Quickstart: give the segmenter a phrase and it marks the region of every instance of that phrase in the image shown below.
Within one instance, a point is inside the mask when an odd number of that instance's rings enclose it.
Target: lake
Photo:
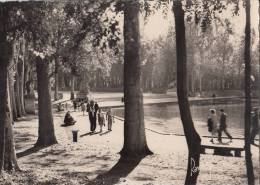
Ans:
[[[224,109],[228,116],[227,121],[228,129],[233,137],[243,137],[244,133],[244,104],[243,103],[239,104],[232,104],[224,105],[226,104],[216,105],[192,105],[191,110],[195,126],[200,135],[211,135],[207,130],[207,120],[209,113],[209,109],[213,108],[217,110],[218,116],[220,108]],[[166,133],[179,134],[183,134],[183,130],[180,118],[179,110],[178,105],[174,104],[166,103],[168,104],[164,104],[150,105],[144,106],[145,126],[158,132]],[[124,108],[113,108],[113,114],[120,117],[124,117]]]

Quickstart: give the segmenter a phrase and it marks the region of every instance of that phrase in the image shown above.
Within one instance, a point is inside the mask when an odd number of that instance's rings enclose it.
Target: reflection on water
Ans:
[[[209,135],[207,128],[207,123],[206,123],[208,116],[209,109],[213,108],[216,109],[218,114],[220,113],[219,111],[221,108],[224,109],[228,116],[227,121],[228,128],[233,136],[238,137],[243,137],[244,119],[244,104],[232,104],[226,105],[220,104],[222,105],[192,105],[191,110],[193,118],[196,128],[201,135]],[[144,110],[146,127],[155,129],[164,132],[168,133],[183,134],[182,124],[181,123],[178,105],[172,104],[158,104],[156,105],[152,105],[144,106]],[[123,108],[117,108],[113,110],[114,114],[123,118],[124,112]]]

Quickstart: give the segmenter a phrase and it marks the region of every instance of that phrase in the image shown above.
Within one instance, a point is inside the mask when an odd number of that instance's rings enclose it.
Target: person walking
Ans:
[[[95,106],[94,102],[95,101],[91,100],[87,107],[88,108],[87,112],[88,110],[90,125],[90,131],[93,132],[95,131],[96,127],[96,120],[97,116],[98,106]]]
[[[227,119],[227,115],[222,108],[221,110],[220,108],[220,125],[218,131],[218,140],[221,144],[222,142],[222,132],[224,132],[230,140],[231,143],[232,141],[232,137],[227,130],[227,125],[226,123]]]
[[[109,108],[108,112],[107,110],[106,118],[108,122],[107,121],[108,126],[108,130],[111,131],[112,131],[112,123],[114,123],[114,118],[111,112],[111,108]]]
[[[251,118],[252,128],[250,136],[250,140],[252,144],[254,144],[254,140],[259,131],[259,121],[258,108],[254,107],[253,112]]]
[[[209,119],[211,119],[212,125],[211,134],[211,138],[210,142],[214,143],[214,136],[216,135],[217,131],[217,119],[216,110],[214,109],[210,109],[210,114]]]
[[[76,100],[73,100],[73,106],[75,113],[77,109],[77,104]]]
[[[102,127],[105,126],[105,118],[103,114],[101,109],[99,109],[98,114],[98,121],[100,128],[100,133],[102,133]]]
[[[81,104],[81,110],[83,113],[83,117],[86,110],[86,106],[84,102]]]

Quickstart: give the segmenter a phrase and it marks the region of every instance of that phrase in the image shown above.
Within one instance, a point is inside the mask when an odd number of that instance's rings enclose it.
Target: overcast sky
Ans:
[[[167,34],[170,24],[174,24],[173,16],[171,11],[169,9],[168,17],[165,19],[162,13],[159,11],[155,14],[151,16],[150,17],[146,25],[144,25],[144,20],[143,22],[141,18],[140,25],[141,33],[145,40],[151,40],[157,38],[161,35],[164,36]],[[240,14],[239,16],[235,16],[233,17],[230,10],[225,11],[220,15],[224,18],[227,18],[232,22],[233,26],[233,30],[237,36],[237,38],[241,37],[244,33],[245,23],[245,9],[244,9],[241,4],[240,9]],[[257,0],[251,0],[251,25],[253,29],[255,29],[256,36],[257,42],[256,40],[257,43],[259,39],[258,26],[259,19],[258,12],[258,5],[259,1]],[[7,0],[0,0],[0,2],[5,2],[9,0]],[[120,19],[123,20],[121,16],[120,15]],[[122,25],[122,21],[120,21],[121,23],[120,24]],[[10,1],[14,1],[16,0],[12,0]],[[24,0],[19,0],[22,1]]]
[[[159,12],[152,16],[151,17],[146,25],[141,21],[141,32],[147,40],[148,39],[152,39],[156,38],[160,35],[166,35],[170,24],[174,24],[173,16],[170,11],[168,12],[170,12],[167,19],[163,19],[163,14]],[[242,36],[244,34],[245,22],[245,9],[243,9],[241,4],[240,10],[240,14],[239,16],[235,16],[233,17],[230,10],[228,10],[225,12],[223,12],[222,17],[224,18],[228,18],[233,24],[234,31],[238,37]],[[256,38],[260,38],[258,36],[258,24],[259,20],[258,11],[258,0],[251,0],[251,25],[253,29],[255,29],[257,35]]]

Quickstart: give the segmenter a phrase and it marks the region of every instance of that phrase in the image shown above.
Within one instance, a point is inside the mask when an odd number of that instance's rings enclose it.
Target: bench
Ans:
[[[213,149],[214,151],[214,155],[231,156],[233,156],[231,152],[232,151],[234,151],[234,156],[237,157],[241,157],[241,152],[245,150],[244,149],[243,147],[237,147],[221,145],[201,145],[201,154],[205,154],[205,150],[208,149]]]

